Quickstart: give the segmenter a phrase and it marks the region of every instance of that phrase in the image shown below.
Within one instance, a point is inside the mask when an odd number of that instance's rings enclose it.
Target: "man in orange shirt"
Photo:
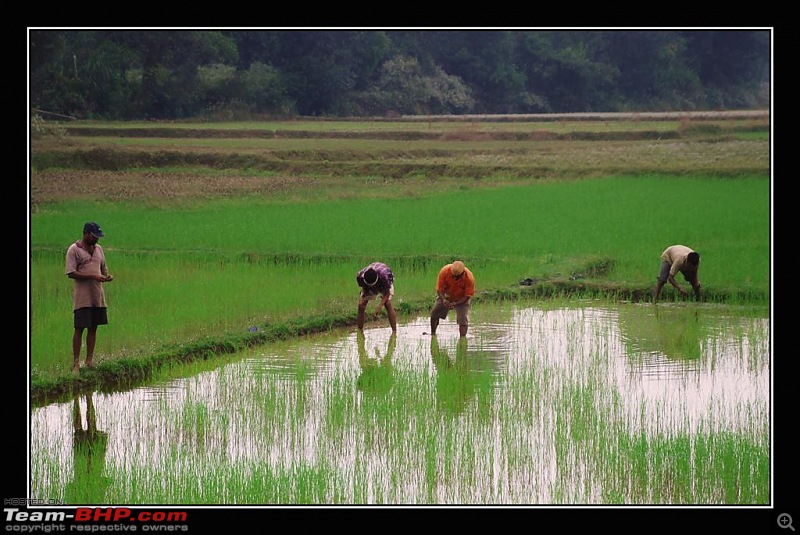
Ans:
[[[431,312],[431,335],[435,335],[440,321],[446,318],[450,310],[455,309],[457,322],[461,338],[465,337],[468,329],[468,319],[470,307],[470,301],[475,292],[475,282],[473,274],[466,267],[462,261],[458,260],[444,266],[439,272],[436,287],[437,296]]]

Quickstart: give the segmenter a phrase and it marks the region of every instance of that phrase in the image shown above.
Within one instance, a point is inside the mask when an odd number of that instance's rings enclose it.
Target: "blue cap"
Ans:
[[[97,223],[93,222],[87,222],[84,226],[83,232],[92,234],[95,238],[101,238],[105,236],[101,228]]]

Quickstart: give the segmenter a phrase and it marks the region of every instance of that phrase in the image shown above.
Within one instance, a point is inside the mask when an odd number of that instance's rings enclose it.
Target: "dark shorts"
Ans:
[[[468,319],[470,307],[470,299],[467,302],[457,306],[453,309],[456,311],[456,321],[458,325],[468,325]],[[436,317],[440,319],[444,319],[447,317],[449,310],[442,300],[437,296],[435,303],[431,311],[431,317]]]
[[[74,311],[74,328],[89,328],[108,324],[107,311],[107,307],[84,307]]]
[[[671,263],[667,261],[662,260],[659,274],[658,281],[662,283],[667,283],[668,277],[671,267]]]
[[[662,261],[659,276],[658,281],[662,283],[666,283],[668,279],[669,273],[671,269],[671,264],[666,261]],[[686,281],[690,282],[693,280],[695,273],[690,271],[680,271]]]

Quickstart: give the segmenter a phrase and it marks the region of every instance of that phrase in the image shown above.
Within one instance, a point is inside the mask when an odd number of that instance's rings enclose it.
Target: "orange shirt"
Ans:
[[[470,270],[465,267],[464,275],[458,279],[454,279],[450,270],[452,264],[448,264],[441,269],[438,276],[436,287],[437,293],[441,291],[452,301],[457,301],[466,296],[472,297],[475,293],[475,282],[474,277]]]

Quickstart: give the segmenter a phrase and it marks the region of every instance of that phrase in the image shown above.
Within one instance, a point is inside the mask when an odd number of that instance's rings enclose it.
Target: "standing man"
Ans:
[[[369,301],[377,298],[380,294],[380,300],[375,310],[375,316],[379,315],[383,307],[385,307],[392,332],[396,334],[396,313],[393,307],[392,300],[394,293],[393,274],[389,266],[381,262],[374,262],[358,271],[356,278],[357,283],[361,290],[358,302],[357,317],[357,329],[362,332],[365,321],[365,310]]]
[[[660,272],[653,293],[653,302],[657,301],[661,290],[667,281],[679,291],[682,296],[686,296],[687,292],[678,284],[675,278],[678,272],[682,273],[685,280],[690,283],[694,291],[695,296],[699,301],[700,295],[701,285],[698,279],[698,272],[700,260],[700,254],[685,245],[673,245],[664,250],[661,256],[661,263]]]
[[[88,222],[84,225],[82,238],[69,246],[66,255],[66,275],[75,281],[73,297],[74,331],[72,344],[73,354],[73,373],[77,375],[79,371],[79,360],[84,329],[87,329],[86,344],[86,367],[93,368],[93,358],[96,340],[97,326],[108,324],[107,311],[103,283],[114,280],[109,272],[106,263],[103,248],[96,242],[105,235],[96,222]]]
[[[470,301],[475,292],[475,283],[473,275],[470,270],[466,268],[462,261],[458,260],[444,266],[439,272],[436,287],[437,296],[431,312],[431,335],[435,335],[441,319],[445,319],[450,310],[455,309],[457,322],[461,338],[465,337],[468,329],[468,319],[470,307]]]

